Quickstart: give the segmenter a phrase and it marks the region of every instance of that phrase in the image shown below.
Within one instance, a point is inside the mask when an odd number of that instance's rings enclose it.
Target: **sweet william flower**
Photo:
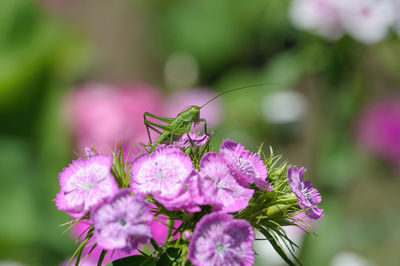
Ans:
[[[250,184],[253,183],[262,190],[264,190],[267,188],[271,188],[271,186],[266,180],[268,173],[267,169],[264,163],[258,155],[247,150],[240,144],[228,139],[226,139],[221,145],[220,150],[228,164],[229,168],[231,169],[234,176],[239,184],[246,187]]]
[[[142,195],[132,195],[130,189],[122,189],[111,198],[107,199],[104,203],[99,205],[91,212],[91,216],[95,229],[93,233],[96,240],[97,245],[105,249],[121,249],[126,252],[130,252],[138,247],[139,243],[146,243],[151,237],[151,223],[153,219],[153,215],[151,211],[151,204],[143,199]]]
[[[297,166],[293,166],[293,169],[287,168],[287,175],[291,189],[298,199],[298,203],[301,208],[306,211],[305,212],[309,217],[313,219],[317,219],[325,215],[322,214],[323,209],[319,209],[316,204],[321,202],[321,197],[317,189],[312,186],[310,181],[303,182],[303,177],[306,170],[303,166],[299,170]]]
[[[112,162],[112,157],[105,155],[98,154],[90,156],[88,159],[80,159],[72,161],[72,163],[59,174],[60,192],[57,194],[55,202],[58,209],[67,211],[67,213],[76,218],[81,218],[100,202],[105,198],[111,196],[118,191],[118,185],[111,172]]]
[[[248,221],[239,219],[234,219],[231,215],[223,213],[211,213],[203,217],[196,226],[189,245],[189,260],[195,265],[252,265],[254,262],[254,252],[252,248],[252,243],[254,240],[254,232]]]
[[[224,212],[235,212],[243,209],[247,207],[248,203],[254,192],[254,190],[246,188],[240,185],[232,174],[230,169],[223,155],[215,152],[209,152],[203,156],[199,163],[200,169],[197,182],[196,187],[192,187],[193,200],[200,205],[213,205],[215,210],[220,210]]]
[[[162,196],[155,194],[154,197],[157,201],[163,205],[166,209],[171,210],[184,210],[188,212],[199,212],[202,210],[193,198],[196,197],[198,177],[196,172],[194,170],[186,179],[182,184],[180,191],[176,195],[172,196]]]
[[[181,148],[191,146],[192,144],[195,146],[200,146],[205,145],[210,138],[210,136],[204,134],[200,135],[190,132],[189,134],[187,133],[183,134],[178,141],[174,142],[173,145]]]
[[[132,162],[131,169],[131,177],[130,184],[135,192],[147,193],[164,198],[172,198],[180,194],[182,190],[184,182],[194,171],[190,157],[183,152],[178,147],[172,146],[160,146],[151,154],[144,154],[138,157]]]

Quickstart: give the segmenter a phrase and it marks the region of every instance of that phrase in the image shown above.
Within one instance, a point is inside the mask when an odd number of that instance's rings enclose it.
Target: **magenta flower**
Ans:
[[[297,166],[293,166],[293,170],[289,168],[287,170],[287,175],[291,189],[298,199],[298,203],[301,208],[306,211],[306,213],[309,217],[313,219],[317,219],[325,215],[322,214],[323,209],[319,209],[316,204],[321,202],[321,197],[317,189],[312,186],[310,181],[303,182],[303,176],[306,169],[303,167],[299,169]]]
[[[268,173],[267,169],[264,163],[258,155],[247,150],[240,144],[228,139],[226,139],[221,145],[220,150],[228,164],[237,182],[241,185],[246,187],[250,184],[253,183],[262,190],[264,190],[267,188],[271,189],[273,187],[266,180]]]
[[[190,132],[189,135],[186,133],[181,136],[179,140],[173,143],[174,146],[181,147],[187,147],[192,145],[193,142],[194,147],[195,146],[201,146],[206,144],[206,143],[210,138],[210,136],[203,134],[199,135],[195,133]],[[191,142],[190,140],[192,140],[192,142]],[[189,138],[190,135],[190,139]]]
[[[252,189],[249,189],[242,186],[236,181],[223,155],[215,152],[210,152],[205,154],[200,161],[200,174],[199,172],[197,183],[195,183],[196,187],[191,189],[193,200],[200,205],[214,205],[215,210],[221,210],[225,212],[235,212],[243,209],[247,207],[248,203],[254,192]]]
[[[254,240],[254,230],[246,220],[235,219],[230,215],[222,213],[211,213],[203,217],[196,226],[191,240],[189,246],[189,260],[195,265],[252,265],[254,262],[254,252],[252,248],[252,243]]]
[[[396,165],[400,165],[400,99],[399,95],[394,95],[389,99],[383,100],[368,107],[363,113],[358,124],[358,139],[361,144],[389,161]]]
[[[140,195],[132,195],[130,189],[121,189],[119,192],[94,209],[91,213],[91,217],[95,228],[93,234],[96,240],[97,245],[105,249],[122,249],[127,252],[129,252],[137,248],[139,244],[147,242],[151,237],[151,224],[153,217],[151,210],[151,204],[143,199]]]
[[[134,191],[161,197],[166,198],[174,198],[182,192],[184,182],[193,171],[192,161],[191,161],[190,157],[183,152],[178,147],[172,146],[160,146],[151,154],[144,154],[138,157],[132,162],[131,169],[131,177],[130,184]]]
[[[59,174],[60,192],[57,194],[55,202],[58,209],[67,211],[67,213],[76,218],[81,218],[103,199],[112,195],[118,190],[118,185],[111,172],[112,162],[112,158],[109,156],[99,154],[91,156],[87,159],[80,159],[72,161],[72,163]]]

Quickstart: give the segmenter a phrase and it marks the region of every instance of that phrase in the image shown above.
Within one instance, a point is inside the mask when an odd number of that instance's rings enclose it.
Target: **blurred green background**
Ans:
[[[123,84],[139,84],[154,87],[159,97],[157,111],[164,112],[167,98],[194,88],[207,88],[214,94],[236,87],[269,82],[266,86],[229,93],[221,98],[214,130],[215,136],[213,142],[216,148],[226,136],[242,142],[253,151],[262,143],[293,163],[307,167],[309,177],[322,194],[325,217],[316,222],[313,231],[319,236],[307,235],[301,241],[300,258],[304,265],[332,265],[337,255],[350,253],[358,258],[360,264],[345,265],[399,265],[399,254],[400,159],[396,163],[364,147],[358,136],[359,121],[365,109],[379,99],[397,97],[400,86],[400,39],[393,33],[375,45],[363,45],[346,36],[334,42],[292,27],[288,15],[289,0],[272,1],[264,0],[241,1],[237,0],[173,0],[169,1],[97,0],[0,0],[0,203],[0,266],[15,262],[24,265],[58,265],[72,254],[76,243],[59,225],[68,220],[68,215],[57,210],[53,201],[58,190],[58,173],[75,157],[79,135],[65,116],[67,96],[86,83],[99,83],[117,87]],[[257,265],[281,265],[276,259],[262,259],[257,260]],[[145,107],[135,113],[127,114],[129,119],[141,121]],[[400,140],[397,135],[391,145],[400,147]],[[75,112],[69,119],[80,120]],[[184,106],[194,104],[188,99]],[[393,124],[399,127],[400,119]]]

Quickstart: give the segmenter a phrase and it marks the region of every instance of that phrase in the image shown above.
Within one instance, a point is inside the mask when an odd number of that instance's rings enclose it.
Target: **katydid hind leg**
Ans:
[[[146,112],[142,115],[144,116],[144,120],[148,120],[147,117],[148,116],[161,121],[166,123],[169,124],[175,119],[173,118],[165,117],[152,114],[153,113]]]
[[[158,129],[151,125],[147,124],[145,124],[146,126],[147,131],[149,128],[156,132],[157,133],[161,135],[162,133],[162,132],[158,130]],[[152,144],[152,143],[151,137],[149,132],[148,130],[149,143]]]

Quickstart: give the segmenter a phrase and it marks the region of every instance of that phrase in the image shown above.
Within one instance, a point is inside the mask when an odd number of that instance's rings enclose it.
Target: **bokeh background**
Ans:
[[[334,13],[308,13],[307,8],[296,8],[301,1],[283,0],[169,0],[112,0],[0,0],[0,265],[59,265],[71,255],[76,245],[74,238],[58,225],[67,221],[69,216],[57,210],[53,201],[58,190],[58,173],[87,145],[92,144],[104,151],[110,151],[118,139],[130,144],[147,141],[142,115],[145,110],[161,115],[173,116],[189,105],[200,105],[218,93],[237,87],[265,83],[263,87],[251,88],[227,94],[201,110],[214,134],[213,143],[216,148],[227,137],[240,141],[253,151],[262,143],[293,163],[308,168],[307,175],[322,194],[325,217],[313,224],[314,235],[293,234],[301,247],[297,253],[305,265],[398,265],[400,237],[400,41],[395,27],[400,32],[400,8],[388,25],[389,13],[378,7],[367,10],[368,24],[358,27],[349,15],[342,26],[337,26]],[[284,265],[273,253],[257,244],[257,265]]]

